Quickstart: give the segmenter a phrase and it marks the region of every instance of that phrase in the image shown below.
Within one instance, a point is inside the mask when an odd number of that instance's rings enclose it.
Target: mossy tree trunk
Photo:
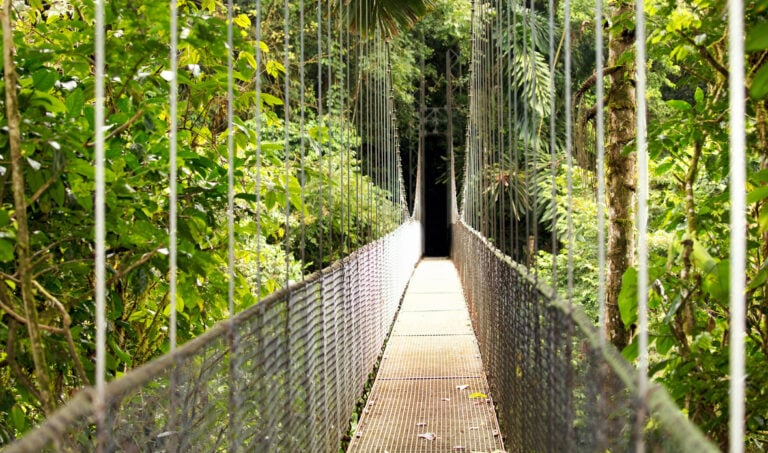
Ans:
[[[613,26],[609,33],[609,46],[608,67],[622,67],[610,74],[610,85],[607,95],[607,131],[606,164],[607,203],[609,212],[606,289],[606,336],[620,351],[628,344],[630,337],[628,327],[622,322],[618,302],[624,272],[633,264],[634,236],[634,218],[633,199],[636,183],[636,154],[627,148],[635,139],[635,108],[636,104],[634,83],[635,71],[634,58],[625,55],[633,50],[634,40],[633,4],[622,0],[618,0],[611,3],[611,22]]]

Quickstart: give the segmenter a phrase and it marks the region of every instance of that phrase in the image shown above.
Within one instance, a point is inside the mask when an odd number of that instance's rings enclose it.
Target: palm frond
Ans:
[[[434,7],[434,0],[347,0],[336,2],[337,8],[344,8],[344,13],[348,15],[347,21],[350,31],[364,37],[371,36],[378,26],[386,40],[397,35],[400,31],[410,29],[428,12]]]

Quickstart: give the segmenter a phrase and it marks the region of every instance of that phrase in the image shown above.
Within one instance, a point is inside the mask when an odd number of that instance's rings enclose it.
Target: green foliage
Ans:
[[[649,294],[651,355],[650,374],[663,383],[692,420],[721,445],[727,445],[728,335],[730,320],[728,305],[729,281],[728,132],[727,128],[726,25],[716,13],[725,7],[722,1],[670,3],[659,1],[647,5],[649,25],[648,50],[650,65],[649,153],[651,158],[650,255],[651,290]],[[751,283],[747,295],[747,364],[748,374],[746,406],[748,433],[745,441],[748,449],[763,450],[768,440],[764,426],[768,411],[762,389],[767,381],[765,370],[768,333],[764,314],[766,305],[764,224],[761,220],[766,195],[762,164],[768,151],[765,135],[765,86],[759,75],[766,70],[764,30],[765,7],[749,0],[745,3],[747,34],[745,59],[751,98],[747,105],[748,176],[750,215],[748,232],[747,280]],[[626,278],[623,289],[632,293],[633,278]]]
[[[560,294],[568,295],[568,267],[572,267],[574,288],[571,297],[572,302],[583,307],[590,318],[597,323],[598,317],[598,284],[597,225],[595,221],[597,210],[596,202],[592,193],[594,181],[590,173],[577,169],[573,172],[574,189],[573,198],[568,200],[566,188],[566,165],[559,165],[556,182],[557,188],[557,226],[558,254],[556,258],[557,268],[557,280],[552,282],[552,257],[551,250],[539,250],[537,261],[541,277],[558,289]],[[570,204],[573,227],[573,235],[569,235],[567,217]],[[539,193],[545,198],[551,198],[551,183]],[[570,248],[572,264],[568,262]],[[547,205],[552,202],[546,200]]]
[[[619,296],[618,303],[622,321],[626,326],[630,326],[635,323],[637,319],[638,297],[638,279],[637,270],[633,267],[629,267],[622,276],[622,288]]]
[[[343,2],[345,14],[349,15],[348,22],[352,31],[361,31],[363,36],[372,34],[377,28],[383,32],[388,39],[399,34],[399,30],[412,28],[434,5],[433,0],[392,0],[375,2],[371,5],[360,0]],[[342,2],[337,2],[337,7],[341,7]],[[362,10],[363,14],[355,13]]]
[[[649,267],[650,375],[664,385],[685,413],[721,446],[727,445],[730,317],[728,305],[729,279],[729,222],[728,189],[729,167],[728,142],[727,29],[721,14],[725,7],[723,0],[670,2],[661,0],[645,3],[648,20],[648,109],[651,198],[649,202]],[[766,4],[763,0],[745,2],[747,90],[748,196],[747,318],[746,357],[747,367],[746,446],[749,451],[763,451],[768,443],[766,432],[768,406],[764,388],[768,388],[768,317],[768,266],[766,260],[768,221],[768,175],[764,162],[768,154],[766,98],[768,91]],[[557,288],[566,289],[567,248],[573,248],[574,296],[596,320],[597,269],[596,234],[581,240],[579,234],[595,234],[594,208],[582,217],[586,206],[594,206],[594,184],[585,191],[577,188],[573,206],[575,240],[570,241],[564,228],[566,199],[558,188],[558,225]],[[579,87],[590,74],[579,68],[578,61],[590,61],[594,52],[592,22],[587,28],[582,22],[592,18],[591,3],[573,2],[573,28],[582,32],[574,41],[574,87]],[[625,273],[619,303],[622,320],[629,326],[637,321],[637,271],[632,267]],[[538,260],[541,277],[551,279],[552,255],[540,250]],[[545,181],[537,193],[542,206],[549,206],[551,185]],[[628,360],[637,360],[637,338],[622,352]],[[594,162],[581,158],[578,163],[591,172]],[[563,188],[563,168],[557,167],[557,186]],[[635,56],[629,53],[620,58],[627,61]],[[591,95],[585,92],[584,103],[588,104]]]
[[[304,124],[292,116],[285,139],[284,77],[296,68],[296,54],[287,69],[277,48],[282,48],[283,17],[262,17],[262,40],[257,42],[251,31],[255,18],[253,12],[240,10],[235,13],[235,44],[234,165],[235,301],[238,312],[260,298],[392,230],[403,217],[399,196],[379,187],[366,171],[361,135],[333,95],[343,90],[343,78],[324,88],[326,97],[318,100],[308,79],[305,105],[299,105],[298,77],[291,77],[291,108],[304,113]],[[94,149],[93,1],[16,2],[15,41],[23,124],[22,137],[33,269],[44,341],[58,406],[80,386],[94,382],[95,324],[93,287]],[[168,350],[168,172],[169,164],[168,3],[160,0],[107,2],[106,110],[107,372],[111,379]],[[228,315],[227,142],[227,86],[226,14],[222,1],[180,1],[178,157],[178,285],[177,302],[179,343],[196,336]],[[26,431],[43,417],[36,391],[27,332],[17,318],[23,315],[15,260],[16,230],[8,168],[0,162],[0,340],[4,350],[0,355],[0,445]],[[356,49],[335,49],[330,65],[356,54]],[[318,103],[333,107],[334,114],[318,118]],[[0,154],[7,155],[8,135],[1,134]],[[307,61],[317,60],[316,46],[308,46]],[[298,13],[290,16],[293,34],[298,27]],[[367,201],[358,207],[352,194]],[[0,125],[6,124],[4,102]],[[308,37],[314,25],[307,23]],[[261,92],[254,91],[259,78]]]

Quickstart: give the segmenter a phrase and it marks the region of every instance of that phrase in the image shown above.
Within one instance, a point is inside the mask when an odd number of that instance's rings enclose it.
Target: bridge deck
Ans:
[[[426,259],[419,264],[411,280],[383,356],[381,365],[367,404],[348,452],[410,453],[415,452],[491,452],[503,450],[496,415],[491,401],[478,347],[460,285],[457,273],[451,261],[444,259]]]

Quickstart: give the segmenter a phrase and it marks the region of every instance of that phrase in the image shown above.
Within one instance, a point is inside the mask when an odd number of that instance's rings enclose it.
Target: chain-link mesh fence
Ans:
[[[206,452],[211,451],[338,451],[341,439],[348,429],[348,421],[377,360],[405,288],[421,252],[421,228],[418,222],[408,222],[392,233],[352,254],[347,258],[297,284],[276,293],[228,321],[219,324],[176,350],[128,373],[107,385],[106,429],[99,435],[95,422],[94,392],[91,388],[82,390],[63,408],[22,439],[8,447],[5,452],[74,451],[112,451],[135,452],[162,451]]]
[[[718,451],[696,427],[686,419],[661,387],[652,386],[645,404],[636,391],[636,373],[612,346],[602,347],[598,330],[580,309],[555,296],[552,290],[539,282],[527,269],[516,264],[463,222],[454,226],[453,253],[468,303],[471,316],[507,446],[512,451],[632,451],[635,444],[635,421],[638,414],[647,411],[649,415],[645,424],[644,434],[647,451],[682,452]]]

